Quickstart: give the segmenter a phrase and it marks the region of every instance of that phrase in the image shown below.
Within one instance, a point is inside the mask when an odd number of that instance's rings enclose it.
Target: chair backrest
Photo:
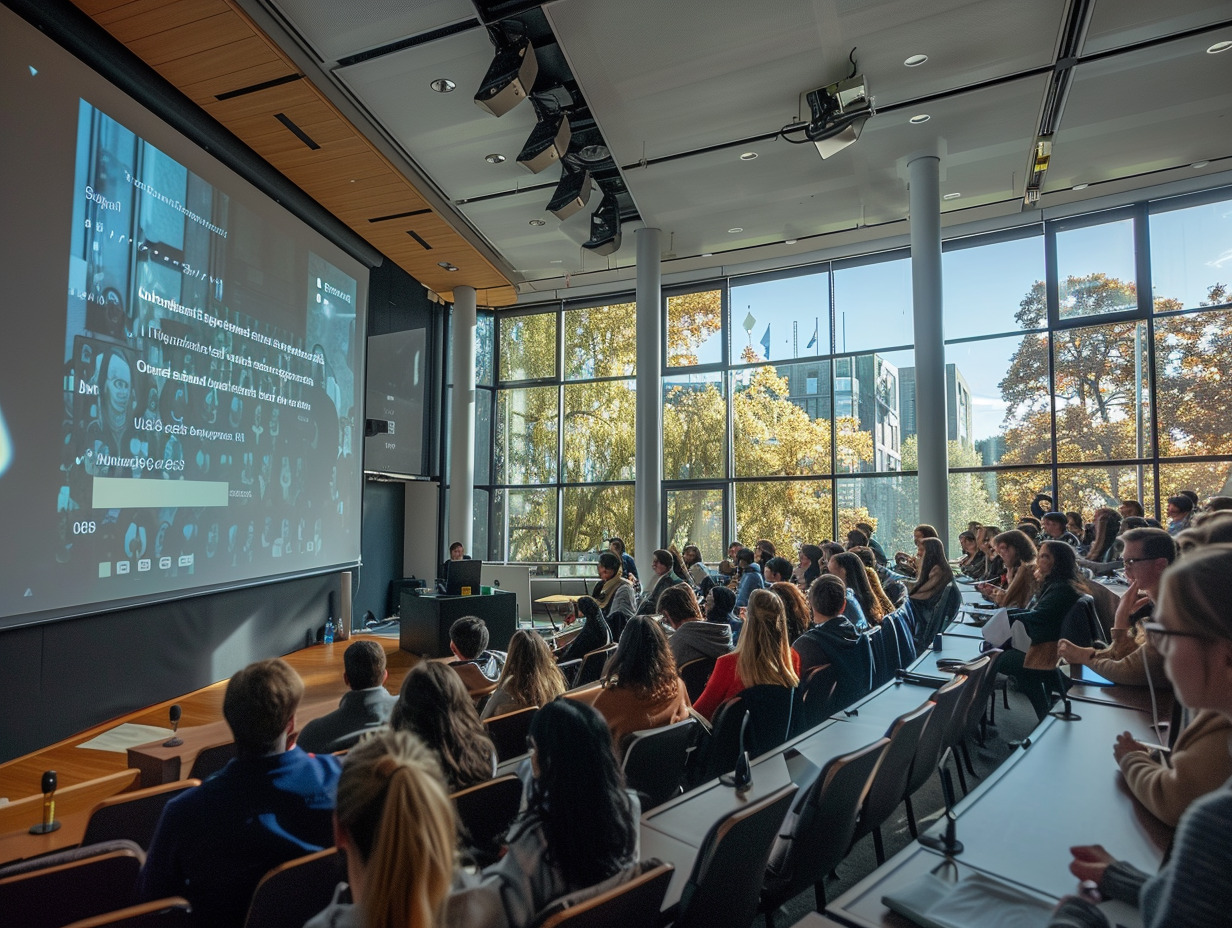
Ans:
[[[957,672],[967,677],[967,682],[963,688],[947,726],[943,747],[955,747],[964,737],[969,727],[969,716],[975,709],[975,700],[980,694],[983,679],[992,666],[992,657],[983,656],[964,665]],[[983,705],[978,708],[982,711]]]
[[[695,702],[701,694],[713,671],[717,658],[700,657],[689,661],[679,666],[678,673],[684,683],[691,702]]]
[[[681,894],[680,907],[672,928],[711,928],[718,925],[748,925],[756,914],[766,866],[774,840],[797,791],[796,785],[790,783],[778,790],[725,816],[711,826],[702,843],[687,882]]]
[[[582,664],[582,658],[577,658],[561,662],[557,665],[564,679],[566,689],[572,688],[575,684],[576,677]]]
[[[179,928],[190,925],[192,921],[191,908],[188,900],[182,897],[168,897],[166,898],[130,906],[100,915],[73,922],[64,928]]]
[[[574,687],[584,686],[599,680],[607,660],[616,649],[617,644],[613,643],[589,652],[582,658],[582,663],[573,684]]]
[[[887,733],[889,742],[874,771],[852,839],[853,843],[880,826],[889,818],[903,798],[912,762],[915,757],[921,736],[935,708],[935,704],[930,701],[894,720]]]
[[[969,699],[965,699],[964,716],[959,731],[959,738],[963,737],[977,729],[995,685],[997,675],[995,665],[998,657],[1002,653],[1000,649],[991,649],[983,653],[981,657],[958,668],[956,672],[967,675],[970,679],[970,687],[972,691]]]
[[[890,740],[884,737],[869,745],[831,760],[826,764],[802,801],[797,801],[798,814],[793,818],[789,816],[773,848],[767,869],[764,900],[778,905],[807,888],[815,886],[845,857],[852,839],[863,799],[877,764]]]
[[[230,760],[237,756],[237,750],[235,741],[203,749],[198,753],[194,761],[188,778],[203,781],[224,768]]]
[[[936,769],[947,744],[946,739],[951,721],[961,699],[966,692],[968,677],[959,674],[936,690],[930,698],[935,707],[929,718],[921,735],[909,775],[905,796],[910,796],[924,784]]]
[[[838,670],[832,663],[812,669],[802,686],[801,719],[796,732],[801,733],[819,725],[840,708],[833,699],[838,683]]]
[[[472,661],[454,661],[449,664],[458,674],[466,688],[469,696],[477,703],[496,690],[497,682],[485,676],[478,665]]]
[[[511,773],[481,783],[452,794],[457,815],[477,864],[483,866],[498,859],[501,841],[519,811],[523,793],[523,783],[517,775]]]
[[[21,872],[0,876],[0,912],[5,925],[56,927],[134,904],[137,879],[145,858],[144,852],[132,842],[120,841],[100,844],[51,855],[41,867],[37,861]]]
[[[622,766],[627,786],[643,795],[642,808],[645,812],[679,794],[689,753],[698,735],[699,725],[692,717],[679,722],[659,728],[633,732],[626,750]]]
[[[882,622],[892,622],[897,629],[900,655],[900,663],[902,667],[907,667],[915,660],[918,655],[914,640],[914,623],[911,611],[910,600],[908,599]]]
[[[538,706],[532,706],[488,718],[482,723],[496,748],[498,763],[527,752],[527,738],[532,720],[538,710]]]
[[[873,671],[872,687],[876,688],[893,679],[894,673],[887,650],[887,640],[882,628],[879,626],[875,626],[868,631],[864,633],[869,644],[872,655]]]
[[[619,610],[606,615],[608,630],[608,643],[614,641],[618,642],[623,631],[631,616],[628,612]]]
[[[530,928],[611,928],[615,926],[637,926],[657,924],[665,895],[674,869],[671,864],[652,859],[641,862],[620,876],[620,881],[609,887],[606,880],[601,891],[595,892],[596,887],[578,892],[554,902],[541,911],[532,922]]]
[[[335,886],[344,875],[340,865],[340,856],[335,848],[329,848],[282,863],[267,872],[257,885],[252,897],[243,928],[284,928],[289,925],[301,925],[330,904]]]
[[[885,642],[886,656],[890,666],[885,682],[894,679],[896,672],[906,666],[903,660],[902,648],[899,639],[899,625],[887,616],[883,620],[880,626]]]
[[[1081,595],[1062,620],[1061,636],[1081,647],[1093,647],[1095,642],[1102,637],[1103,631],[1093,597],[1089,593]]]
[[[85,845],[116,839],[130,839],[147,851],[165,804],[187,789],[200,785],[201,780],[189,779],[162,784],[107,798],[98,803],[90,813],[81,843]]]

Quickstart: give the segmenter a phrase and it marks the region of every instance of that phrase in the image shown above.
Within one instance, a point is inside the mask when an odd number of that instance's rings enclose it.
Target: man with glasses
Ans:
[[[1123,564],[1129,587],[1120,600],[1111,631],[1112,639],[1111,646],[1103,650],[1080,647],[1064,639],[1059,644],[1059,657],[1071,664],[1082,664],[1115,683],[1147,686],[1149,680],[1157,682],[1164,680],[1162,656],[1150,643],[1142,644],[1133,632],[1134,624],[1149,618],[1158,594],[1164,570],[1176,559],[1177,549],[1173,538],[1163,529],[1146,527],[1133,529],[1124,534]]]

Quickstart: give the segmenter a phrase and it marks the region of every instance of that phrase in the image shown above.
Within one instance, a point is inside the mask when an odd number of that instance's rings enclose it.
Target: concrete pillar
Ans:
[[[472,287],[460,286],[454,289],[454,303],[452,315],[452,355],[451,359],[452,389],[450,426],[449,509],[449,528],[447,545],[460,540],[467,555],[472,555],[474,482],[476,339],[477,317],[476,292]]]
[[[661,529],[663,506],[662,474],[663,320],[661,282],[660,236],[659,229],[643,228],[635,232],[637,249],[636,314],[636,444],[635,461],[634,554],[640,577],[654,577],[650,565],[653,552],[662,545]]]
[[[915,347],[919,511],[921,523],[933,524],[944,544],[949,537],[948,516],[948,480],[947,419],[941,249],[939,159],[934,156],[918,157],[909,163],[910,225]]]

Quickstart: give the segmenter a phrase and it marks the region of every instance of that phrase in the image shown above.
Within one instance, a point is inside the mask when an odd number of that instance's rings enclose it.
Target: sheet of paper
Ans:
[[[154,726],[125,723],[115,727],[78,746],[82,748],[123,753],[129,748],[160,739],[170,739],[173,733],[170,729]]]
[[[1000,647],[1012,636],[1008,612],[1005,608],[999,608],[981,628],[982,637],[995,647]]]

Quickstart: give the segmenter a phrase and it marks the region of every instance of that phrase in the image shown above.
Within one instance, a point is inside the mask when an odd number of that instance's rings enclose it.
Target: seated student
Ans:
[[[441,915],[453,881],[456,834],[455,814],[435,756],[420,740],[409,734],[385,729],[366,738],[343,759],[334,818],[336,845],[344,854],[348,881],[338,884],[332,904],[307,922],[304,928],[432,928],[442,923]],[[340,901],[349,888],[351,902]]]
[[[846,614],[859,631],[871,626],[880,624],[885,614],[883,607],[873,594],[862,562],[853,552],[844,552],[831,557],[828,563],[828,572],[836,576],[844,582],[849,605]]]
[[[613,552],[609,551],[599,554],[597,569],[599,579],[594,588],[591,595],[606,614],[621,613],[627,617],[636,611],[636,599],[633,584],[625,575],[621,559]]]
[[[1191,523],[1196,505],[1195,501],[1186,494],[1178,494],[1167,499],[1166,506],[1167,521],[1167,532],[1174,537],[1180,532],[1188,528]]]
[[[681,552],[683,561],[688,571],[687,579],[696,587],[711,575],[702,561],[702,556],[698,546],[691,544],[686,544]]]
[[[576,605],[577,611],[584,619],[583,625],[578,633],[558,655],[558,662],[564,662],[580,658],[593,651],[607,646],[612,641],[612,633],[603,610],[595,597],[582,596],[578,599]]]
[[[547,904],[567,894],[596,885],[638,861],[640,805],[636,796],[626,790],[607,725],[595,709],[572,698],[559,698],[542,707],[532,720],[528,742],[532,777],[526,787],[525,806],[506,835],[507,854],[483,871],[480,885],[465,894],[487,893],[497,898],[508,928],[525,928]],[[469,926],[475,920],[463,919],[452,923]]]
[[[959,544],[963,554],[955,566],[967,577],[982,575],[984,568],[984,556],[977,546],[975,531],[968,530],[960,533],[958,537]]]
[[[776,555],[768,560],[763,568],[763,580],[768,585],[781,582],[791,582],[793,569],[791,562],[784,557]]]
[[[494,682],[499,678],[506,659],[506,652],[488,649],[489,632],[483,619],[475,616],[463,616],[452,623],[449,631],[451,652],[456,659],[451,665],[461,663],[474,663],[487,680]]]
[[[984,554],[985,569],[983,575],[973,577],[973,579],[987,581],[1000,586],[1004,581],[1005,568],[1003,562],[996,551],[994,540],[1001,530],[996,526],[986,525],[976,531],[977,545]]]
[[[788,582],[779,581],[770,585],[768,589],[778,595],[784,606],[787,625],[788,641],[793,641],[806,631],[810,623],[810,611],[805,597],[798,587]]]
[[[799,561],[794,580],[806,590],[815,578],[821,575],[825,557],[820,546],[812,544],[805,544],[800,547]]]
[[[660,612],[674,631],[667,643],[677,667],[699,658],[716,658],[732,650],[731,629],[726,623],[706,622],[691,588],[684,583],[667,589],[660,599]]]
[[[913,540],[916,546],[916,553],[912,555],[905,552],[897,552],[895,556],[896,569],[910,577],[914,578],[918,576],[919,568],[919,562],[922,557],[922,541],[930,538],[935,539],[939,537],[936,529],[930,524],[919,524],[913,530]]]
[[[770,590],[754,590],[750,597],[743,629],[735,651],[719,658],[703,692],[694,707],[696,712],[709,720],[723,702],[751,686],[769,684],[793,688],[799,684],[800,655],[791,649],[787,633],[785,609],[779,597]]]
[[[808,631],[794,642],[793,647],[800,656],[801,675],[805,678],[817,668],[834,665],[838,682],[834,695],[835,705],[846,707],[871,691],[873,682],[872,646],[844,614],[848,602],[844,584],[837,576],[830,574],[818,578],[810,588],[808,597],[812,613],[812,624]]]
[[[436,754],[451,793],[487,780],[494,776],[496,761],[495,747],[483,728],[474,705],[457,673],[445,663],[424,660],[411,669],[404,679],[398,700],[391,713],[390,726],[393,730],[407,731],[421,738]]]
[[[657,549],[652,555],[652,568],[656,578],[643,597],[636,610],[636,614],[647,615],[656,614],[658,610],[658,601],[664,590],[679,583],[685,582],[684,578],[676,573],[675,569],[676,565],[675,560],[671,552],[665,549]]]
[[[1067,529],[1067,515],[1062,512],[1049,512],[1044,515],[1041,524],[1041,531],[1043,536],[1066,542],[1077,549],[1079,538]]]
[[[908,592],[905,584],[888,570],[885,565],[877,565],[872,549],[858,547],[851,550],[864,565],[874,595],[880,600],[884,599],[883,605],[887,614],[900,606],[906,600]]]
[[[1037,550],[1035,543],[1022,530],[1014,529],[998,534],[994,539],[994,546],[1006,569],[1006,584],[1004,588],[988,581],[976,583],[976,589],[997,606],[1011,608],[1026,608],[1036,592],[1035,565]]]
[[[1154,877],[1142,872],[1098,845],[1074,847],[1070,870],[1079,880],[1095,882],[1103,896],[1138,906],[1145,928],[1213,928],[1228,925],[1232,904],[1232,882],[1226,877],[1232,869],[1232,782],[1228,782],[1190,804],[1181,817],[1167,861]],[[1226,607],[1232,595],[1232,546],[1220,543],[1186,555],[1164,574],[1156,615],[1159,622],[1147,625],[1147,633],[1165,658],[1165,669],[1182,704],[1200,713],[1208,710],[1232,719],[1232,615]],[[1064,898],[1050,923],[1050,928],[1108,928],[1110,922],[1086,899]]]
[[[1011,648],[1004,651],[996,661],[996,671],[1016,678],[1019,691],[1027,695],[1040,721],[1046,716],[1051,705],[1050,688],[1057,678],[1058,643],[1064,618],[1085,590],[1085,585],[1078,575],[1074,549],[1063,542],[1049,540],[1042,544],[1037,555],[1035,573],[1039,583],[1038,594],[1030,609],[1011,611],[1011,619],[1023,622],[1031,641],[1030,649],[1025,653]]]
[[[715,583],[704,594],[705,617],[707,622],[725,624],[730,628],[733,647],[738,643],[739,635],[743,625],[743,621],[735,615],[735,593],[729,588]]]
[[[609,540],[609,551],[617,555],[621,560],[623,575],[629,579],[634,587],[639,586],[639,580],[637,566],[632,556],[627,553],[623,539],[614,537]]]
[[[338,709],[326,715],[309,722],[298,736],[297,743],[303,750],[320,754],[326,754],[348,749],[358,741],[361,734],[384,725],[397,698],[386,690],[384,684],[388,677],[385,652],[379,642],[366,639],[353,641],[344,652],[344,680],[351,690],[342,697]]]
[[[935,536],[922,538],[919,543],[919,555],[916,581],[909,585],[909,596],[913,601],[924,602],[933,601],[942,594],[954,578],[946,557],[941,540]]]
[[[737,554],[736,563],[740,576],[740,581],[736,597],[736,610],[746,607],[752,592],[765,587],[761,566],[756,562],[754,552],[747,548],[741,548]]]
[[[224,696],[223,713],[236,742],[237,756],[200,786],[183,792],[168,802],[159,820],[138,883],[138,897],[141,902],[181,895],[191,902],[193,926],[241,926],[253,892],[262,875],[281,863],[333,845],[332,820],[340,763],[336,756],[314,756],[288,744],[305,686],[296,672],[280,658],[249,664],[230,679]]]
[[[544,705],[565,691],[565,680],[544,638],[533,630],[519,629],[512,636],[507,658],[496,689],[484,705],[480,718],[484,720],[491,717],[529,707]]]
[[[464,547],[461,542],[455,541],[450,545],[449,552],[449,560],[442,564],[441,569],[440,576],[442,580],[448,576],[448,561],[458,561],[468,559],[464,552]]]
[[[688,718],[690,704],[686,688],[676,672],[676,666],[663,631],[655,620],[645,616],[634,616],[626,625],[617,648],[607,663],[599,687],[575,691],[575,698],[591,705],[604,716],[610,730],[613,745],[621,757],[629,736],[636,731],[664,726]]]
[[[877,565],[884,566],[888,565],[888,559],[884,550],[874,536],[875,530],[873,525],[865,521],[855,523],[855,528],[863,533],[868,540],[866,545],[872,550]]]

